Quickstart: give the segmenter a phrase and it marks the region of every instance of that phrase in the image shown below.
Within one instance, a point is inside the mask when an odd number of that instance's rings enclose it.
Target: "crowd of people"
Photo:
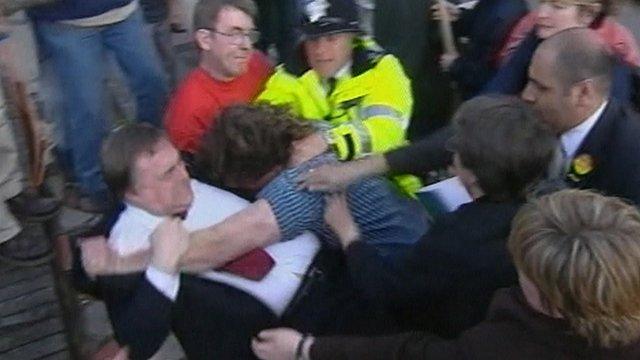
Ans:
[[[640,52],[636,38],[613,17],[617,3],[609,0],[543,0],[532,10],[524,0],[434,1],[424,14],[455,35],[453,44],[444,36],[444,50],[436,58],[440,71],[456,86],[436,90],[453,92],[463,101],[444,125],[425,134],[410,134],[411,122],[443,120],[423,118],[420,85],[402,51],[390,52],[379,45],[361,23],[372,2],[348,0],[279,1],[276,6],[250,0],[198,0],[193,11],[192,40],[197,48],[197,65],[178,82],[168,31],[183,31],[168,15],[175,2],[132,0],[59,1],[25,0],[40,50],[53,61],[64,105],[64,118],[56,125],[64,136],[55,153],[69,180],[77,184],[75,207],[104,215],[103,235],[81,241],[77,272],[86,278],[86,289],[105,302],[120,352],[114,358],[146,359],[152,357],[173,332],[189,359],[498,359],[507,358],[634,359],[640,357],[640,147]],[[34,185],[24,190],[11,115],[0,113],[0,216],[0,250],[20,236],[20,227],[9,209],[22,217],[51,218],[60,204]],[[135,98],[137,122],[110,127],[105,81],[107,52],[113,54]],[[449,212],[435,213],[415,195],[424,184],[456,176],[470,200]],[[259,11],[281,16],[274,31]],[[278,39],[260,40],[261,30]],[[377,33],[375,20],[369,31]]]

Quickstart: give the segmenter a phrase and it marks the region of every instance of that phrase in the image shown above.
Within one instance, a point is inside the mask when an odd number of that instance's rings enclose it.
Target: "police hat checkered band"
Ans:
[[[546,0],[540,2],[545,3],[555,3],[561,5],[569,6],[574,5],[581,6],[579,5],[586,6],[590,6],[598,4],[600,4],[603,2],[600,0]]]
[[[302,31],[306,39],[332,34],[348,32],[361,32],[357,21],[348,22],[343,19],[331,17],[324,17],[315,22],[308,23],[302,27]]]
[[[357,21],[353,22],[346,22],[344,19],[332,17],[324,17],[312,23],[310,23],[317,27],[322,28],[323,28],[335,25],[343,25],[347,27],[355,27],[359,26]]]
[[[316,22],[321,18],[327,16],[327,11],[330,5],[326,0],[315,0],[305,3],[305,12],[310,22]]]

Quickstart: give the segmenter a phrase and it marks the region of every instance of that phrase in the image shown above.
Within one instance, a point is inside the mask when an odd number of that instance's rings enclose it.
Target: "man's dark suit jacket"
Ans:
[[[621,105],[616,99],[611,99],[603,113],[585,139],[576,153],[576,157],[588,155],[593,162],[593,169],[584,175],[575,174],[567,176],[569,186],[581,189],[594,189],[606,195],[621,197],[630,201],[636,205],[640,205],[640,115],[629,108]]]
[[[160,347],[171,330],[174,332],[189,359],[249,359],[253,358],[250,348],[251,337],[261,330],[276,325],[276,316],[258,300],[232,287],[189,275],[181,275],[179,292],[176,301],[172,302],[148,282],[143,273],[100,278],[100,292],[107,307],[117,340],[123,346],[129,346],[131,359],[146,359],[153,355]]]
[[[130,359],[145,359],[153,355],[160,347],[170,331],[174,332],[189,359],[256,359],[250,349],[250,338],[263,329],[284,326],[316,334],[377,334],[395,332],[397,328],[376,305],[358,298],[346,269],[346,263],[341,251],[323,246],[305,275],[301,286],[283,315],[279,318],[254,297],[232,287],[190,275],[181,275],[179,292],[176,301],[172,302],[149,283],[143,273],[100,277],[93,283],[88,282],[81,265],[79,253],[75,256],[74,283],[81,291],[88,292],[105,301],[117,341],[120,345],[130,347]]]
[[[372,299],[397,315],[404,330],[427,330],[446,337],[456,336],[462,331],[477,324],[484,318],[492,296],[497,289],[517,284],[517,273],[508,254],[505,243],[510,230],[512,219],[521,205],[521,201],[495,202],[481,198],[437,219],[430,230],[415,244],[407,250],[406,256],[392,262],[380,256],[375,248],[364,242],[352,243],[347,250],[347,261],[354,284],[368,299]]]

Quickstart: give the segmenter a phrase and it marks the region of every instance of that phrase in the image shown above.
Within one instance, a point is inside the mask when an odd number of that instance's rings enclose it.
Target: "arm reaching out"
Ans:
[[[280,230],[275,216],[268,202],[264,200],[258,200],[243,210],[229,217],[220,223],[204,229],[196,231],[190,234],[190,244],[188,249],[181,259],[182,270],[197,272],[220,267],[246,253],[254,249],[276,243],[280,238]]]
[[[107,244],[107,239],[103,236],[98,236],[85,239],[80,243],[83,267],[87,274],[92,277],[103,275],[114,275],[143,271],[148,267],[151,251],[149,250],[139,251],[126,256],[120,256],[111,249]]]
[[[189,237],[189,247],[180,259],[180,268],[185,271],[192,272],[200,272],[218,268],[248,252],[259,247],[263,247],[278,241],[281,234],[276,218],[268,202],[264,200],[259,200],[246,208],[215,225],[204,229],[192,232]],[[119,256],[108,247],[104,236],[86,240],[82,243],[83,265],[90,276],[128,273],[147,269],[152,251],[147,250],[126,256]]]
[[[298,179],[299,187],[313,191],[335,192],[344,190],[350,184],[360,179],[371,176],[385,174],[389,169],[384,155],[373,155],[354,161],[328,165],[323,165],[317,168],[312,169],[301,175]]]

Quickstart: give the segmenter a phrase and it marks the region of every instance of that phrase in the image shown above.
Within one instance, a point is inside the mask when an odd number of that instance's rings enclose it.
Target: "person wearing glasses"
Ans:
[[[232,104],[251,102],[263,89],[265,83],[272,72],[272,67],[265,55],[253,48],[253,44],[258,41],[260,34],[255,28],[254,20],[257,14],[256,4],[251,0],[200,0],[195,7],[193,24],[195,42],[199,49],[199,65],[181,83],[170,101],[164,123],[170,139],[177,149],[188,157],[197,151],[204,131],[213,125],[216,117],[222,108]]]
[[[257,99],[271,104],[289,106],[296,115],[309,120],[318,122],[325,130],[325,136],[318,143],[308,145],[317,149],[331,148],[340,160],[351,160],[370,153],[380,153],[406,144],[406,135],[413,104],[410,82],[397,58],[387,53],[370,38],[363,36],[358,23],[357,8],[353,0],[315,0],[304,2],[305,23],[301,27],[300,55],[295,62],[290,61],[279,66],[268,82],[265,90]],[[403,190],[413,191],[419,183],[416,178],[397,178]]]

